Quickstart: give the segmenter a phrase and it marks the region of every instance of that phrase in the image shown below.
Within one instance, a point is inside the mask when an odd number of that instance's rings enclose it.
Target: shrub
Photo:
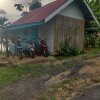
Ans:
[[[75,56],[81,53],[83,53],[83,51],[81,51],[75,48],[69,46],[68,43],[63,43],[65,44],[61,44],[60,48],[57,50],[55,50],[56,54],[56,56],[67,56],[65,57]]]

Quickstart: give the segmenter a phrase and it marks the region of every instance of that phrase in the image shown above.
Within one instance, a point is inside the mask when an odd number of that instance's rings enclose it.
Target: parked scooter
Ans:
[[[33,42],[32,44],[30,41],[30,54],[31,58],[34,58],[35,56],[35,48],[34,50],[35,46]]]
[[[30,42],[27,46],[27,51],[28,49],[29,55],[32,59],[33,58],[35,57],[35,47],[34,43]]]
[[[40,38],[40,44],[42,51],[42,52],[44,56],[44,57],[48,57],[49,55],[48,47],[46,43],[46,40],[41,40]]]

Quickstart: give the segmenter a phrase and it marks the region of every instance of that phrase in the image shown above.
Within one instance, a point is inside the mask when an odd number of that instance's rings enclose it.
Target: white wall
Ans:
[[[84,16],[81,10],[78,5],[74,2],[72,3],[59,13],[59,14],[70,17],[78,19],[80,19],[84,20]]]
[[[54,19],[51,20],[47,23],[39,27],[38,37],[45,40],[46,38],[47,40],[48,49],[51,55],[52,54],[54,53]]]

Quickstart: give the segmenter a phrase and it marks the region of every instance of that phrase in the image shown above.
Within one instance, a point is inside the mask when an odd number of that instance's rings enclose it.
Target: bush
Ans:
[[[66,44],[61,44],[61,45],[59,49],[60,50],[55,50],[56,54],[56,56],[67,56],[65,57],[75,56],[81,53],[83,53],[83,51],[81,51],[75,48],[71,47],[67,44],[65,43]]]

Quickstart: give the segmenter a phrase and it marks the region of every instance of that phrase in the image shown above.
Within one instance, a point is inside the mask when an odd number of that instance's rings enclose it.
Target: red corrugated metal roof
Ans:
[[[57,0],[53,2],[42,7],[36,9],[30,12],[16,21],[13,23],[14,25],[23,24],[31,23],[35,22],[39,22],[43,20],[52,13],[58,8],[66,2],[68,0]]]

